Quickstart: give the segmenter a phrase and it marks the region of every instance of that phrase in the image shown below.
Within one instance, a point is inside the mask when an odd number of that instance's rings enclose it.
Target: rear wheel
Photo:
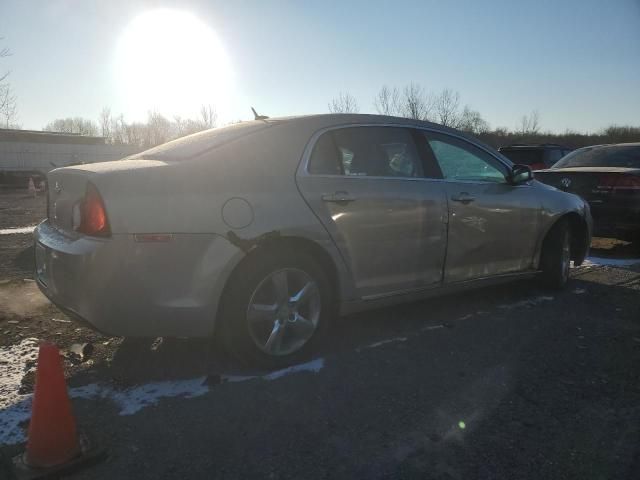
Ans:
[[[260,256],[241,266],[231,280],[222,314],[222,329],[220,333],[228,350],[245,363],[270,368],[285,366],[309,357],[322,335],[326,331],[331,313],[331,291],[327,277],[322,268],[309,255],[296,253],[286,254],[275,253]]]
[[[553,289],[563,289],[567,284],[569,277],[571,257],[571,240],[569,224],[566,220],[562,220],[553,226],[544,242],[541,260],[541,268],[543,276],[543,281],[546,286]]]

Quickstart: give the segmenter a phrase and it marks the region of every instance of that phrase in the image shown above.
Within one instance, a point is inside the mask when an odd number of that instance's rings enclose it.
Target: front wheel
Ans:
[[[570,229],[567,220],[562,220],[553,226],[544,242],[541,260],[541,267],[543,278],[543,282],[547,287],[558,290],[564,288],[568,282],[570,269],[571,255],[571,244]]]
[[[304,359],[309,356],[327,327],[331,310],[331,291],[326,274],[309,255],[292,253],[285,255],[276,253],[258,257],[241,266],[233,276],[223,310],[221,334],[228,350],[247,363],[269,368],[281,367]]]

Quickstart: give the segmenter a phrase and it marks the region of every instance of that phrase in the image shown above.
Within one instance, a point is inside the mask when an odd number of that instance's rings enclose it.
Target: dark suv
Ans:
[[[537,170],[549,168],[555,164],[559,160],[573,150],[572,149],[561,145],[555,144],[526,145],[522,144],[514,144],[512,145],[500,147],[498,150],[515,164],[527,165],[533,170]]]

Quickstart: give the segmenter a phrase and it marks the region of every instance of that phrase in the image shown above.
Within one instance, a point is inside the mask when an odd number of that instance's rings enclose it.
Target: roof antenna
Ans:
[[[254,120],[264,120],[269,119],[269,117],[264,115],[259,115],[253,107],[251,107],[251,109],[254,115]]]

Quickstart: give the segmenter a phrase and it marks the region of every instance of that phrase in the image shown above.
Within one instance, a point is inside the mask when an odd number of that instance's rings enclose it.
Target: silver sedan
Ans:
[[[460,132],[439,125],[393,117],[362,115],[320,115],[303,117],[260,120],[214,129],[173,141],[120,161],[82,165],[53,170],[49,175],[48,218],[35,231],[37,282],[43,292],[66,313],[108,334],[124,336],[217,337],[242,357],[272,366],[288,363],[308,354],[332,320],[342,314],[518,278],[538,276],[550,287],[561,288],[567,283],[570,262],[581,263],[587,254],[592,228],[588,205],[580,198],[535,181],[528,167],[513,165],[499,153]]]

